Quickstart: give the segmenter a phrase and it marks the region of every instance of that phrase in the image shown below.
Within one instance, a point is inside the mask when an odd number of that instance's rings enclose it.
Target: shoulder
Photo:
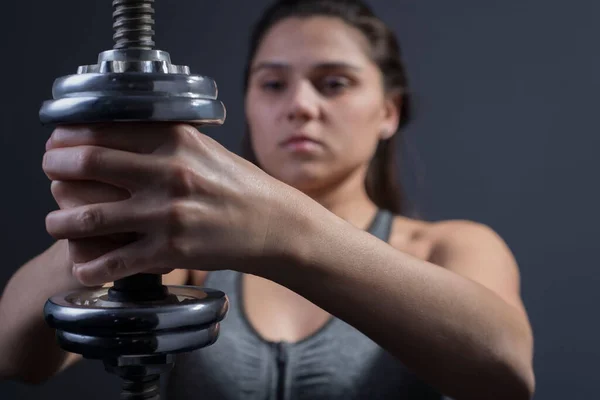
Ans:
[[[407,218],[402,216],[395,216],[390,239],[390,244],[396,248],[420,246],[427,249],[427,260],[442,265],[454,258],[463,258],[480,254],[493,255],[507,259],[512,259],[512,255],[504,239],[490,226],[476,221],[462,219],[444,220],[433,222]]]
[[[394,221],[392,227],[392,236],[404,236],[431,241],[434,246],[450,247],[467,243],[478,243],[493,242],[497,244],[504,241],[496,231],[486,224],[470,220],[463,219],[443,220],[434,222],[409,218],[402,216],[394,216]]]
[[[474,281],[486,287],[496,293],[508,303],[523,311],[524,307],[520,295],[520,274],[518,264],[509,247],[496,231],[486,224],[468,220],[447,220],[435,222],[412,220],[402,217],[396,217],[394,222],[390,244],[400,250]]]
[[[509,304],[527,315],[521,297],[521,280],[519,264],[506,241],[493,229],[488,225],[472,221],[458,220],[456,221],[445,221],[434,224],[432,228],[432,234],[434,241],[430,262],[470,279],[493,291]]]
[[[429,261],[480,283],[496,292],[509,303],[522,308],[520,297],[520,275],[518,263],[510,248],[502,237],[488,225],[479,222],[460,220],[436,222],[432,227],[433,248]]]
[[[439,257],[443,256],[450,257],[457,254],[464,253],[479,253],[512,258],[507,244],[503,238],[490,226],[479,222],[468,220],[447,220],[437,222],[430,225],[429,234],[433,241],[435,254]]]
[[[462,240],[466,239],[479,241],[482,240],[496,240],[500,239],[499,235],[489,226],[483,223],[470,220],[444,220],[429,224],[430,233],[434,238],[441,243],[446,243],[458,240]]]

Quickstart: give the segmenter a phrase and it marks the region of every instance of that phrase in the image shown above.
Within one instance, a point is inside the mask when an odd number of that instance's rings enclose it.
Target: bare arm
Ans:
[[[154,139],[144,127],[143,142],[133,134],[121,135],[120,131],[62,130],[54,137],[55,148],[45,154],[44,170],[52,180],[78,181],[92,179],[124,187],[136,198],[136,202],[87,206],[54,213],[46,218],[56,238],[88,237],[141,229],[150,239],[103,255],[81,265],[77,275],[81,281],[90,284],[120,277],[174,261],[183,268],[217,269],[226,261],[232,269],[258,275],[284,285],[363,332],[401,360],[418,375],[444,393],[458,400],[481,399],[530,399],[534,387],[531,365],[532,337],[525,313],[516,307],[515,269],[499,246],[491,246],[486,259],[463,243],[472,237],[462,232],[457,243],[439,243],[451,251],[440,251],[438,264],[417,259],[350,225],[296,190],[269,176],[251,163],[230,153],[215,141],[184,125],[154,131]],[[139,154],[100,148],[101,144],[136,150]],[[498,243],[497,238],[484,234],[477,244]],[[134,211],[145,205],[153,211],[143,215]],[[148,260],[148,254],[159,254],[154,260]],[[506,282],[501,288],[489,282]],[[476,271],[491,268],[486,275]]]
[[[438,258],[447,268],[409,256],[365,232],[355,228],[338,217],[317,210],[308,217],[296,212],[294,226],[296,247],[292,261],[284,267],[266,267],[252,272],[288,287],[327,311],[354,326],[396,356],[419,376],[446,395],[458,400],[479,399],[530,399],[534,389],[532,365],[532,334],[518,295],[518,276],[514,262],[500,240],[487,229],[475,224],[463,226],[455,231],[452,241],[440,240]]]
[[[59,348],[55,340],[54,330],[47,326],[43,318],[43,307],[48,298],[58,293],[84,287],[72,277],[66,241],[58,241],[45,251],[29,261],[15,272],[7,284],[0,300],[0,355],[0,377],[4,379],[13,379],[31,383],[38,383],[62,369],[69,359],[68,354]]]

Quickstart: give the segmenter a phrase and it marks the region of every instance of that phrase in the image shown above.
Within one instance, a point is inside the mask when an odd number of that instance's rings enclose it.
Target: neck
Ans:
[[[315,191],[305,193],[333,213],[360,229],[366,229],[377,211],[377,207],[368,196],[366,191],[365,184],[366,169],[356,172],[334,184]]]

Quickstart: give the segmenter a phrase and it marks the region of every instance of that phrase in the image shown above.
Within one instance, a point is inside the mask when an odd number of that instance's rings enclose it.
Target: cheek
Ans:
[[[340,129],[345,149],[353,154],[369,154],[377,144],[381,127],[381,107],[378,106],[380,102],[379,97],[366,93],[356,93],[355,95],[346,99],[339,107],[340,112],[336,114],[337,123]]]
[[[348,97],[345,109],[349,115],[353,119],[356,124],[359,124],[363,127],[370,127],[370,129],[376,131],[379,127],[382,118],[383,100],[379,93],[373,90],[364,90],[354,94],[353,96]]]
[[[270,143],[276,141],[276,134],[274,133],[273,114],[269,107],[266,107],[259,102],[253,102],[250,97],[246,106],[246,117],[250,130],[252,133],[252,140],[255,145],[256,150],[259,151],[265,147],[269,147]]]

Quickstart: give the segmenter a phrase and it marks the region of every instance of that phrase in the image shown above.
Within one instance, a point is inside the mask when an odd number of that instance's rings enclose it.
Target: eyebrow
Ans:
[[[362,69],[360,67],[349,63],[339,61],[341,62],[328,62],[318,63],[311,66],[312,69],[346,69],[358,71]],[[279,62],[261,62],[251,68],[250,73],[255,73],[261,70],[268,69],[273,69],[286,70],[291,69],[291,65],[285,63]]]

